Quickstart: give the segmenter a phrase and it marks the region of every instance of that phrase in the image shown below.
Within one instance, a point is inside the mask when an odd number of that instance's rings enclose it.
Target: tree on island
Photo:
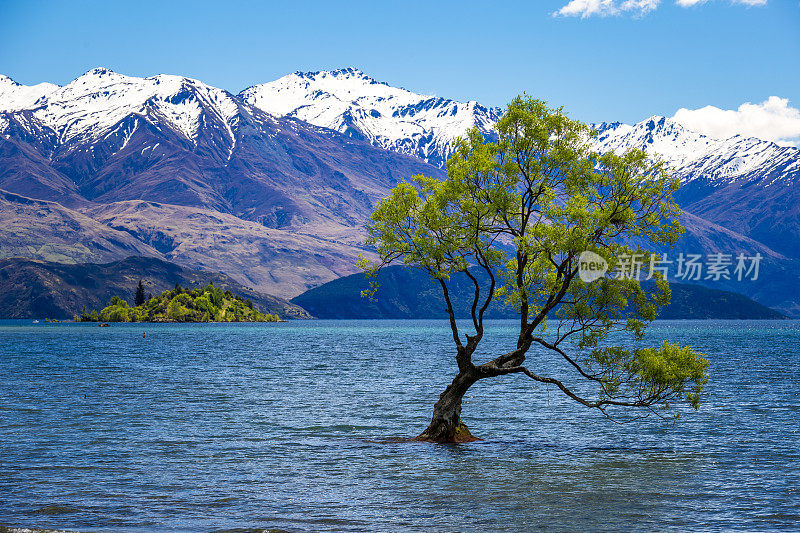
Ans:
[[[137,286],[135,293],[134,301],[134,305],[138,307],[144,304],[146,300],[145,293],[144,285],[142,280],[140,279]]]
[[[613,272],[625,258],[638,253],[646,265],[651,254],[624,243],[673,244],[683,230],[672,194],[680,183],[670,178],[661,164],[650,160],[641,149],[600,155],[590,151],[591,128],[528,96],[514,98],[497,124],[498,141],[488,143],[476,128],[456,144],[455,154],[446,163],[447,177],[444,181],[416,175],[411,182],[400,182],[377,207],[368,226],[368,243],[375,246],[379,259],[374,264],[362,259],[361,268],[374,275],[381,267],[397,261],[426,271],[441,287],[447,307],[458,373],[436,402],[430,424],[417,439],[438,442],[466,441],[475,439],[461,419],[462,397],[476,381],[517,373],[548,386],[554,386],[577,403],[613,418],[620,407],[640,408],[644,414],[660,414],[674,402],[686,402],[696,409],[707,377],[708,360],[690,348],[666,342],[657,347],[642,346],[646,327],[670,298],[668,283],[657,276],[654,284],[644,287],[632,276],[608,276],[586,283],[579,275],[579,255],[586,250],[601,256]],[[518,337],[509,351],[481,364],[472,360],[484,334],[484,313],[494,299],[501,299],[519,312]],[[471,332],[462,336],[448,289],[451,273],[464,272],[475,286],[471,301]],[[538,359],[550,356],[562,359],[573,374],[554,378],[524,364],[532,346]],[[595,391],[586,393],[587,384]]]

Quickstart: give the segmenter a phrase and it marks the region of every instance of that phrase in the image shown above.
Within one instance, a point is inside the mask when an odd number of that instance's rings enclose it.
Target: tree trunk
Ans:
[[[471,385],[477,381],[477,377],[470,373],[459,373],[441,395],[434,407],[434,413],[430,424],[426,430],[414,440],[441,443],[468,442],[479,440],[471,434],[468,428],[461,420],[462,399]]]

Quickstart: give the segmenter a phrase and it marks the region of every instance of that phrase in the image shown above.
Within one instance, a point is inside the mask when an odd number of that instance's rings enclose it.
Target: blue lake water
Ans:
[[[454,374],[452,343],[445,321],[315,321],[252,325],[142,325],[40,324],[0,321],[0,525],[95,531],[210,531],[253,528],[292,531],[397,531],[800,530],[800,321],[664,321],[652,325],[648,340],[656,344],[666,337],[704,351],[712,362],[708,397],[698,413],[686,409],[675,424],[651,418],[620,425],[574,403],[556,391],[517,375],[477,383],[465,400],[463,416],[473,433],[485,441],[452,446],[390,441],[419,434],[429,420],[433,403]],[[504,352],[514,336],[513,322],[495,321],[488,328],[483,356]],[[569,376],[565,367],[534,351],[526,364],[541,373]]]

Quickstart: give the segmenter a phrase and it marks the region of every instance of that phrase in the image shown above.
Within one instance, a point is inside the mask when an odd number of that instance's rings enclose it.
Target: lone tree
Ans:
[[[380,258],[372,264],[362,258],[361,268],[374,275],[383,266],[397,261],[426,271],[441,287],[447,307],[458,373],[436,402],[431,422],[418,440],[450,442],[475,439],[461,420],[462,398],[476,381],[517,373],[560,390],[575,402],[613,417],[618,407],[640,408],[658,414],[672,402],[683,401],[697,408],[707,377],[708,360],[690,348],[665,342],[659,347],[642,347],[645,327],[669,301],[669,286],[662,277],[643,285],[634,276],[608,276],[586,283],[579,275],[579,256],[586,250],[603,257],[613,272],[628,257],[639,253],[645,265],[651,256],[641,245],[673,244],[683,230],[678,221],[679,209],[671,197],[679,182],[670,178],[661,164],[649,160],[643,151],[633,149],[621,154],[596,154],[590,148],[592,129],[539,101],[522,95],[513,100],[496,126],[499,140],[488,143],[477,129],[457,142],[455,153],[446,163],[447,180],[418,176],[397,185],[377,207],[368,226],[368,243],[374,245]],[[484,313],[494,299],[501,299],[520,313],[516,345],[488,362],[476,363],[472,358],[484,335]],[[451,273],[463,272],[474,284],[469,333],[461,335],[448,288]],[[530,348],[563,360],[574,373],[559,378],[543,375],[524,364]],[[586,386],[578,381],[593,385],[596,392],[584,393]]]
[[[134,306],[138,307],[144,304],[146,300],[145,297],[145,291],[142,279],[140,279],[137,286],[134,299]]]

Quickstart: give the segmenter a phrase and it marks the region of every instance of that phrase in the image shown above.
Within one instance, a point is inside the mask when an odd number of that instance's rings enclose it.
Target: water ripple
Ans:
[[[800,516],[800,350],[800,322],[659,322],[652,328],[651,341],[669,338],[703,350],[712,362],[708,399],[699,412],[686,412],[677,425],[649,419],[619,426],[577,406],[552,390],[517,377],[478,383],[466,398],[463,415],[473,432],[486,440],[466,445],[439,446],[409,441],[429,420],[431,407],[455,370],[446,323],[437,321],[319,321],[261,325],[116,325],[106,329],[77,324],[0,323],[0,525],[94,531],[522,531],[607,530],[698,531],[796,529]],[[496,321],[489,328],[483,357],[498,353],[514,338],[512,322]],[[568,370],[534,352],[530,357],[539,370],[557,375]]]

